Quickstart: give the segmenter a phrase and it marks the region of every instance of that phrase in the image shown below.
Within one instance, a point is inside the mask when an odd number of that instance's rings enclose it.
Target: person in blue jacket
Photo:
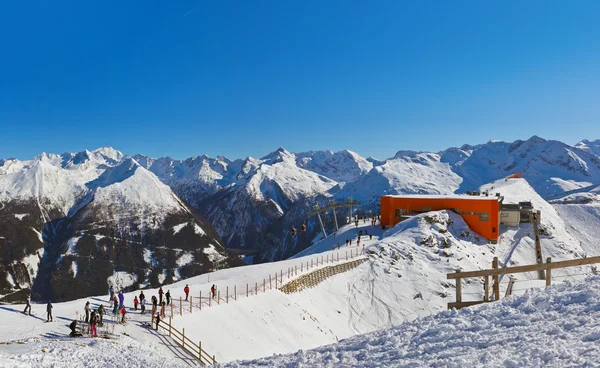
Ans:
[[[120,291],[118,295],[119,300],[120,304],[120,307],[124,306],[124,296],[122,291]]]

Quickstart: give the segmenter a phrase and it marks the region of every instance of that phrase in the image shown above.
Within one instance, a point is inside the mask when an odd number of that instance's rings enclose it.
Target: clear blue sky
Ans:
[[[0,16],[0,157],[30,158],[43,151],[58,153],[110,145],[126,153],[183,158],[204,153],[232,157],[261,156],[281,146],[293,151],[348,148],[364,155],[385,159],[401,149],[438,150],[467,143],[483,143],[494,138],[509,141],[537,135],[573,144],[583,138],[600,139],[600,1],[305,1],[148,1],[18,1],[2,1]]]

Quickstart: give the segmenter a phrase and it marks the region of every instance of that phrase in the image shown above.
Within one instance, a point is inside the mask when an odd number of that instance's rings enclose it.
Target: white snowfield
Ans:
[[[369,334],[353,337],[328,346],[292,354],[224,364],[220,367],[454,367],[594,367],[600,365],[600,277],[593,277],[583,283],[557,285],[544,290],[531,291],[522,296],[514,296],[498,302],[482,306],[441,312],[434,316],[423,318]]]

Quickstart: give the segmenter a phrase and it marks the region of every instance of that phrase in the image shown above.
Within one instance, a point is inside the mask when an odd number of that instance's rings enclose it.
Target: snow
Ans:
[[[206,254],[211,263],[219,262],[225,259],[226,257],[224,256],[216,250],[214,244],[210,244],[203,249],[203,253]]]
[[[73,277],[75,278],[77,277],[77,273],[78,269],[77,263],[76,261],[72,261],[71,266],[71,272],[73,273]]]
[[[600,277],[595,277],[584,283],[554,286],[543,291],[533,291],[495,303],[475,308],[444,311],[433,316],[423,318],[369,334],[354,337],[318,349],[242,362],[223,364],[223,367],[360,367],[368,366],[387,367],[409,366],[416,367],[504,366],[509,367],[540,366],[595,366],[600,359]]]
[[[34,253],[24,257],[22,262],[26,267],[28,271],[31,280],[34,280],[37,275],[39,269],[40,261],[43,256],[44,252],[45,252],[43,248]]]
[[[21,220],[25,217],[30,215],[28,214],[14,214],[14,217],[20,220]]]
[[[137,281],[137,277],[136,275],[121,271],[117,271],[107,278],[107,289],[110,285],[114,286],[116,292],[121,289],[134,285]]]
[[[187,223],[188,222],[177,225],[172,228],[173,230],[173,235],[177,234],[178,233],[185,227],[189,224]]]
[[[192,254],[188,252],[185,252],[178,258],[176,262],[178,267],[179,268],[186,265],[191,263],[192,261],[193,263],[194,258]]]
[[[206,235],[205,231],[197,224],[194,224],[194,230],[197,235]]]

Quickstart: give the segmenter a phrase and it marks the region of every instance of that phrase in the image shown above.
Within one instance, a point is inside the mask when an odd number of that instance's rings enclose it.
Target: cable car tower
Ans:
[[[308,216],[317,216],[319,220],[320,226],[324,237],[326,238],[327,234],[324,227],[321,216],[321,213],[324,213],[331,209],[333,213],[336,231],[340,229],[339,228],[335,209],[341,207],[349,207],[350,214],[348,218],[352,219],[352,208],[360,205],[361,203],[354,201],[352,197],[350,197],[344,202],[337,203],[335,200],[330,200],[328,205],[321,208],[317,202],[313,206],[313,211]]]

